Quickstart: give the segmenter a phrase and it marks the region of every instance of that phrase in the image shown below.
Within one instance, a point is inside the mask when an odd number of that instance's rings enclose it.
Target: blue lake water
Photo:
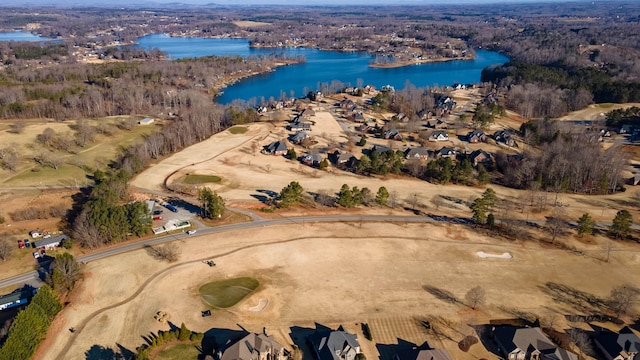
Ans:
[[[264,49],[251,49],[247,39],[224,39],[172,37],[156,34],[138,38],[138,45],[144,48],[158,48],[173,58],[199,57],[212,55],[221,56],[238,55],[244,57],[254,55],[285,54],[289,56],[303,55],[306,59],[306,63],[279,67],[273,72],[244,79],[224,89],[224,94],[217,100],[225,105],[236,99],[247,100],[273,97],[277,99],[283,93],[290,97],[292,90],[295,96],[303,96],[308,91],[320,88],[320,84],[337,80],[345,84],[357,85],[358,79],[362,79],[364,84],[371,84],[379,88],[384,85],[391,85],[398,89],[403,89],[408,82],[418,87],[431,87],[437,85],[450,85],[456,83],[479,83],[482,69],[488,66],[508,62],[508,58],[500,53],[481,50],[476,50],[476,59],[467,61],[458,60],[445,62],[414,65],[395,68],[372,68],[367,65],[374,59],[370,54],[359,52],[335,52],[304,48]]]
[[[32,34],[28,32],[18,31],[13,32],[0,32],[0,41],[34,41],[32,42],[41,41],[48,41],[54,39],[47,38]]]

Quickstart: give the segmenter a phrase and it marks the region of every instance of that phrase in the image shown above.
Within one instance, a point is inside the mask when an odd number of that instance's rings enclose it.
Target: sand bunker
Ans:
[[[261,298],[256,306],[250,307],[248,310],[252,312],[259,312],[263,310],[267,305],[268,304],[268,300],[264,298]]]
[[[482,258],[494,258],[509,259],[513,258],[511,254],[507,252],[500,254],[494,254],[486,253],[482,251],[479,251],[478,253],[477,251],[477,255]]]

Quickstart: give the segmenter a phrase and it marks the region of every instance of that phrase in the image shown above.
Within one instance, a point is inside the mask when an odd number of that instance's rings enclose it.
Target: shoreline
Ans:
[[[267,73],[275,71],[276,68],[301,63],[300,61],[293,59],[285,59],[283,60],[278,60],[273,64],[263,71],[257,71],[245,74],[244,75],[223,80],[221,83],[214,86],[212,88],[214,99],[217,104],[217,98],[223,95],[224,91],[223,90],[227,87],[235,84],[242,80],[250,77]]]
[[[430,63],[434,63],[454,61],[467,61],[474,60],[476,56],[464,56],[466,57],[454,58],[444,58],[426,59],[422,59],[402,60],[390,63],[379,64],[373,63],[369,63],[368,67],[375,68],[397,68],[407,66],[423,64]]]

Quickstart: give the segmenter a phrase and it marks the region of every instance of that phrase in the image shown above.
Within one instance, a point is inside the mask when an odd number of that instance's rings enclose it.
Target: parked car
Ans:
[[[33,255],[35,259],[37,259],[41,256],[40,255],[37,251],[32,253],[34,254]]]
[[[30,239],[24,239],[24,243],[26,247],[27,248],[31,248],[31,244],[29,240]]]
[[[164,219],[162,217],[162,216],[157,216],[153,217],[154,222],[155,221]]]
[[[24,242],[23,244],[23,240],[17,240],[19,248],[21,248],[21,249],[25,247]]]
[[[153,215],[159,215],[163,213],[163,210],[154,210],[153,213]]]
[[[173,212],[176,213],[178,212],[178,209],[174,206],[168,203],[164,203],[161,205]]]
[[[186,234],[191,235],[196,233],[196,230],[190,230],[186,232],[188,233]]]

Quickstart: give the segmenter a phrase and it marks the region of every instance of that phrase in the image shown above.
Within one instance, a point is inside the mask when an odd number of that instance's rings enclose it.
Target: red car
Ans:
[[[161,220],[163,219],[162,216],[157,216],[153,217],[154,222],[155,221],[157,220]]]
[[[17,240],[19,248],[21,248],[21,249],[25,247],[25,246],[22,240]]]

